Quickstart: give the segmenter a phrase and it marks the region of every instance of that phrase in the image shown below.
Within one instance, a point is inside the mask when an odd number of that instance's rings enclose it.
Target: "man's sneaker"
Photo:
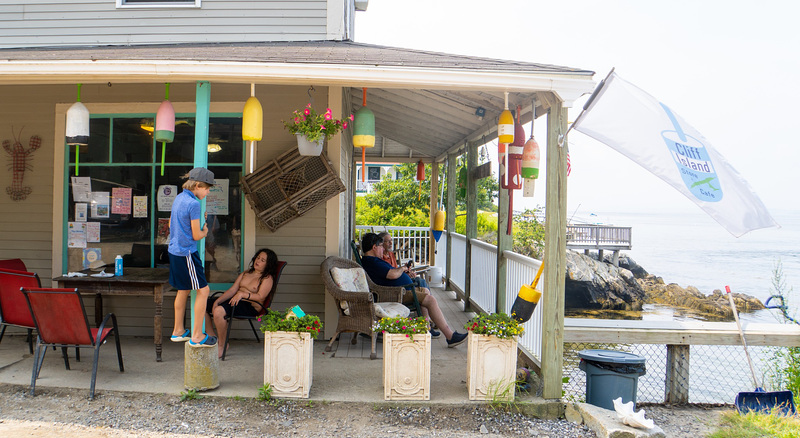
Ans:
[[[430,333],[432,339],[436,339],[440,337],[441,336],[441,332],[432,329],[431,328]]]
[[[452,348],[461,344],[467,340],[467,334],[464,333],[454,332],[451,338],[452,339],[447,340],[448,348]]]

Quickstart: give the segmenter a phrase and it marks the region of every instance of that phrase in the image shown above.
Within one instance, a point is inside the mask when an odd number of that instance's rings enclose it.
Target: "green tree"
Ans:
[[[425,165],[425,178],[421,183],[415,179],[417,166],[414,162],[396,165],[397,179],[386,177],[374,185],[372,192],[357,199],[356,204],[356,224],[361,225],[427,226],[430,222],[430,193],[432,169],[430,165]],[[479,180],[477,192],[478,210],[496,211],[497,207],[492,203],[497,196],[498,182],[492,177]],[[467,208],[464,196],[457,196],[457,210],[463,211]],[[439,164],[439,175],[444,175],[445,167]]]

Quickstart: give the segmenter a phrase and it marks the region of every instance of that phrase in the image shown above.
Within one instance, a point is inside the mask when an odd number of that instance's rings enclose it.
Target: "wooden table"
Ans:
[[[156,361],[161,362],[162,344],[162,308],[164,292],[170,289],[168,268],[124,268],[123,276],[100,278],[89,275],[82,277],[71,277],[61,276],[52,279],[62,288],[77,288],[80,294],[95,293],[95,322],[99,326],[103,317],[102,295],[153,296],[155,305],[154,328],[154,340],[156,352]]]

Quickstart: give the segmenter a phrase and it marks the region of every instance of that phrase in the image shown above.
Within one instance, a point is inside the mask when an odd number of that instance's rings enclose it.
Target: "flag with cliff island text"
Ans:
[[[660,101],[634,85],[620,78],[612,71],[595,92],[572,127],[577,130],[613,148],[663,180],[690,199],[736,237],[757,229],[780,226],[771,216],[762,202],[738,172],[711,145],[702,135]]]

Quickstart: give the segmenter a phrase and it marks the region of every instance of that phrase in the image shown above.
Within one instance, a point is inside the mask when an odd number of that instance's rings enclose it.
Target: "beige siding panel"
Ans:
[[[2,86],[0,92],[8,104],[0,106],[0,116],[4,122],[0,130],[0,140],[13,139],[22,127],[22,141],[25,146],[32,134],[42,136],[42,147],[32,153],[30,162],[32,169],[25,172],[24,185],[32,188],[32,194],[22,201],[12,201],[5,193],[4,187],[11,185],[11,172],[0,172],[0,258],[21,258],[29,269],[38,273],[45,287],[52,285],[52,196],[61,199],[61,192],[54,195],[52,178],[55,137],[55,105],[74,102],[76,92],[75,85]],[[298,304],[307,312],[324,317],[324,291],[319,274],[319,266],[325,258],[326,207],[323,203],[273,233],[263,227],[256,229],[256,247],[270,247],[288,264],[282,275],[273,304],[273,309],[282,310]],[[261,165],[296,146],[296,138],[284,129],[281,120],[289,117],[294,109],[302,108],[309,100],[308,87],[258,85],[255,90],[264,110],[264,140],[258,142],[257,165]],[[163,84],[102,84],[83,84],[82,101],[88,105],[106,103],[151,102],[154,114],[163,97]],[[124,335],[152,336],[154,303],[150,297],[110,297],[104,297],[104,311],[117,314]],[[248,84],[222,84],[212,83],[212,102],[244,102],[251,93]],[[195,103],[195,83],[177,83],[171,85],[170,98],[175,106]],[[167,337],[173,328],[174,291],[165,297],[163,308],[163,334]],[[249,325],[242,321],[234,321],[232,338],[254,341]],[[315,109],[325,111],[327,89],[321,86],[311,93]],[[90,322],[94,319],[94,301],[91,296],[84,299]]]
[[[116,8],[113,0],[89,0],[78,3],[57,1],[30,1],[23,5],[0,5],[0,47],[20,47],[78,45],[93,45],[224,42],[328,40],[326,0],[306,1],[243,1],[203,0],[201,8]]]

